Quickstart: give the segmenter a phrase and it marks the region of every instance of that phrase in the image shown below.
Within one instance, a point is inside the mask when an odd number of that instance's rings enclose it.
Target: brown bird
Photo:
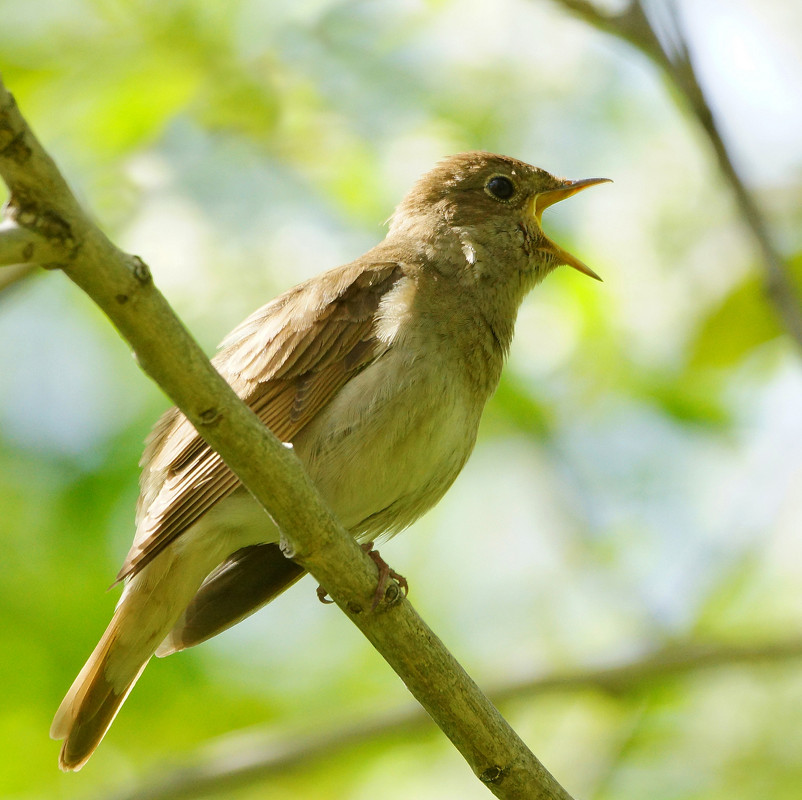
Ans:
[[[597,279],[595,273],[544,235],[539,222],[545,208],[605,179],[565,180],[512,158],[471,151],[445,159],[419,179],[395,211],[385,240],[357,260],[296,286],[252,314],[225,339],[213,363],[240,396],[281,441],[290,443],[324,498],[344,526],[362,543],[399,532],[439,501],[472,452],[482,409],[497,385],[519,307],[527,292],[562,263]],[[95,750],[151,656],[169,654],[202,642],[249,616],[300,578],[304,569],[281,555],[278,529],[219,457],[175,407],[158,421],[145,447],[134,542],[117,578],[126,584],[110,624],[58,709],[50,736],[63,740],[60,768],[77,771]]]

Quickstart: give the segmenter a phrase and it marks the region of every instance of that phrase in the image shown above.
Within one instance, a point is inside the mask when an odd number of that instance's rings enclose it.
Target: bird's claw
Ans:
[[[374,612],[385,596],[388,583],[391,578],[396,581],[405,598],[408,593],[408,582],[406,578],[391,568],[381,556],[378,550],[373,549],[374,541],[361,544],[362,548],[378,567],[379,577],[370,610]],[[327,590],[320,584],[316,591],[317,596],[321,603],[330,604],[335,602],[329,598]]]
[[[370,541],[361,545],[362,548],[377,566],[379,574],[379,578],[371,606],[371,611],[375,611],[379,604],[384,598],[388,582],[391,578],[397,582],[405,598],[408,593],[408,582],[406,578],[392,569],[386,561],[381,556],[378,550],[373,549],[374,542]]]

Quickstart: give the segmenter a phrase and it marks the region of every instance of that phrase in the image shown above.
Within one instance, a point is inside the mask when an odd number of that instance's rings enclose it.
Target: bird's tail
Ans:
[[[120,708],[159,644],[170,630],[196,591],[203,577],[199,574],[191,581],[185,573],[180,581],[175,574],[165,581],[173,565],[172,553],[165,552],[131,579],[103,636],[70,688],[55,715],[50,732],[51,738],[64,740],[60,754],[59,764],[62,770],[78,770],[85,764],[108,730]]]
[[[78,770],[83,766],[99,744],[148,661],[152,653],[130,654],[124,671],[117,667],[115,679],[111,677],[111,666],[115,660],[119,661],[119,644],[123,614],[119,608],[102,638],[68,691],[55,716],[50,731],[51,739],[64,739],[59,759],[59,765],[62,770]]]

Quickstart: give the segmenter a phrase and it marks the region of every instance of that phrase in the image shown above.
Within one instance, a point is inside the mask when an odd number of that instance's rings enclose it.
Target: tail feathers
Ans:
[[[159,645],[172,630],[181,615],[196,594],[204,579],[227,555],[230,541],[225,537],[210,538],[207,528],[196,525],[128,581],[108,628],[66,695],[54,718],[50,734],[53,739],[65,739],[59,756],[62,770],[78,770],[84,765],[102,739],[141,673]]]
[[[182,570],[173,569],[177,560],[163,555],[129,581],[106,631],[69,690],[57,712],[51,727],[51,738],[65,740],[61,750],[60,765],[63,770],[78,770],[86,762],[102,739],[156,648],[173,626],[178,616],[195,593],[208,567],[201,559],[181,561]]]
[[[116,674],[113,681],[109,676],[109,660],[118,637],[116,613],[105,634],[76,679],[62,702],[54,718],[50,731],[51,738],[65,740],[62,746],[59,759],[60,769],[67,771],[77,771],[85,764],[105,735],[125,700],[150,659],[152,651],[137,659],[126,659],[130,665],[121,673],[119,666],[114,670]]]

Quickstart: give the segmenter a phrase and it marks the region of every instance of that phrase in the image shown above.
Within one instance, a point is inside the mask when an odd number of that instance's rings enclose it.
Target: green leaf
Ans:
[[[782,335],[783,329],[775,311],[769,301],[761,281],[756,277],[751,277],[731,291],[703,322],[695,340],[690,346],[690,366],[698,368],[726,368],[738,363],[755,348]],[[797,253],[787,261],[792,278],[798,287],[802,287],[802,253]]]

